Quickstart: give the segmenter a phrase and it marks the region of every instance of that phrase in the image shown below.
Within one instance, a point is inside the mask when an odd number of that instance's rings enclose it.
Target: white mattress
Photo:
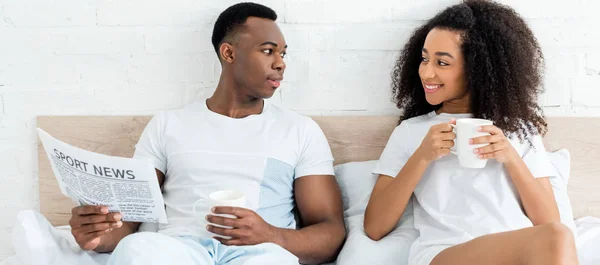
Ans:
[[[1,262],[0,265],[45,265],[49,264],[72,265],[105,265],[109,254],[99,254],[91,252],[86,252],[79,250],[67,227],[52,227],[41,214],[31,211],[26,211],[19,214],[20,222],[15,225],[13,232],[13,244],[18,255],[10,257]],[[578,253],[581,265],[596,265],[600,264],[600,251],[597,250],[600,245],[600,219],[592,217],[585,217],[576,220]]]

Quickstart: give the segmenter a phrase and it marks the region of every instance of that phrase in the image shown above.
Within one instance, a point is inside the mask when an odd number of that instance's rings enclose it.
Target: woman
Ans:
[[[366,210],[364,226],[366,234],[372,239],[379,240],[392,230],[402,215],[410,198],[414,194],[414,224],[420,235],[410,249],[409,264],[419,265],[518,264],[578,264],[573,236],[569,229],[561,224],[557,207],[549,180],[553,175],[541,138],[548,128],[537,100],[541,87],[543,58],[538,43],[523,19],[512,9],[494,2],[479,0],[467,0],[443,11],[416,30],[404,48],[394,70],[393,81],[393,95],[398,107],[403,111],[399,125],[394,131],[374,172],[379,175]],[[451,126],[457,119],[469,117],[492,120],[495,125],[483,126],[478,129],[491,135],[471,139],[469,144],[486,144],[473,150],[480,159],[489,159],[483,169],[464,168],[459,165],[457,157],[450,152],[456,137]]]

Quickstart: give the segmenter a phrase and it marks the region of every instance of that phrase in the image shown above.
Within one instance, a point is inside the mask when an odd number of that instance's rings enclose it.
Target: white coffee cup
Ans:
[[[467,168],[484,168],[487,163],[487,159],[483,159],[479,158],[479,154],[475,154],[474,149],[489,145],[487,144],[469,144],[470,139],[488,135],[491,135],[486,132],[479,132],[478,128],[482,126],[493,125],[492,121],[483,119],[467,118],[457,119],[456,124],[452,126],[456,135],[455,146],[451,152],[459,157],[458,159],[461,166]]]
[[[209,211],[214,207],[220,206],[241,207],[246,207],[246,198],[244,193],[238,191],[232,190],[221,190],[209,194],[208,199],[203,198],[196,201],[193,205],[193,210],[194,216],[202,222],[205,222],[206,215],[205,214],[201,207],[206,207],[207,204],[209,213],[213,215],[218,216],[236,219],[237,217],[232,215],[224,214],[213,214]],[[230,227],[215,224],[211,224],[217,227],[228,228],[232,228]]]

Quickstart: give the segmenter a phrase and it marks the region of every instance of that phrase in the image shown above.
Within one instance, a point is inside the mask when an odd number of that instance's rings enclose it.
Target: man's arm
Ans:
[[[219,206],[212,209],[212,214],[207,215],[208,225],[207,230],[220,236],[213,237],[226,245],[240,246],[255,245],[267,242],[271,242],[281,246],[297,256],[302,264],[318,264],[334,260],[340,250],[345,237],[345,231],[340,190],[333,176],[319,175],[302,177],[295,180],[295,195],[297,206],[299,210],[302,228],[298,230],[277,228],[267,223],[255,212],[249,209],[236,207]],[[230,218],[217,216],[213,214],[225,214],[237,216],[237,218]],[[223,228],[211,224],[223,225],[231,228]],[[231,237],[231,239],[227,239],[222,236]]]
[[[345,237],[345,231],[341,193],[334,176],[318,175],[306,176],[299,178],[295,182],[295,198],[300,215],[300,219],[302,228],[298,230],[281,229],[280,233],[281,239],[280,245],[297,256],[302,264],[318,264],[333,261],[336,257],[340,250]]]

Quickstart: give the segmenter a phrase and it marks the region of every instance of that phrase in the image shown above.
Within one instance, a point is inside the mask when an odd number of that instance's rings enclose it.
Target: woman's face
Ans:
[[[445,102],[452,103],[469,104],[465,74],[464,69],[464,58],[461,49],[461,37],[458,32],[440,29],[435,28],[428,33],[422,51],[422,60],[419,69],[419,74],[426,97],[427,102],[432,105],[438,105]]]

